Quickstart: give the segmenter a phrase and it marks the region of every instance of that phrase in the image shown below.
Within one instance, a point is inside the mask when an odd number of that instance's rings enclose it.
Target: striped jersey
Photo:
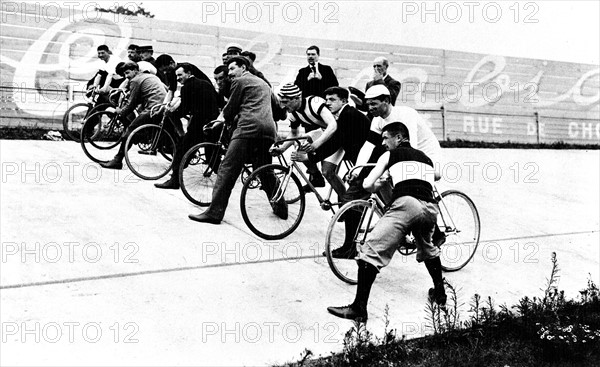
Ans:
[[[327,107],[323,98],[316,96],[310,96],[303,99],[299,110],[288,113],[288,119],[290,122],[290,127],[293,129],[297,129],[300,125],[321,128],[326,128],[327,124],[322,119],[320,115],[322,110]]]
[[[390,155],[387,166],[393,183],[393,198],[394,200],[402,196],[411,196],[420,200],[434,203],[433,196],[434,168],[431,159],[421,151],[411,147],[409,143],[405,142],[395,149],[389,151]]]

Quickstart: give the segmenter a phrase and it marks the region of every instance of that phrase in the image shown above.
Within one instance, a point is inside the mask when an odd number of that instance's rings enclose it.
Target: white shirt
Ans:
[[[119,80],[124,79],[116,73],[116,68],[117,64],[122,61],[117,57],[113,55],[112,54],[108,60],[109,61],[105,62],[102,60],[98,60],[100,61],[98,69],[101,70],[105,71],[109,74],[112,74],[112,78],[115,80]]]
[[[410,145],[414,148],[423,151],[434,163],[438,162],[441,155],[441,149],[437,139],[425,121],[415,109],[405,106],[392,106],[392,111],[389,116],[385,118],[379,117],[374,117],[371,123],[371,130],[380,135],[382,132],[383,127],[393,122],[401,122],[408,128],[410,141]]]

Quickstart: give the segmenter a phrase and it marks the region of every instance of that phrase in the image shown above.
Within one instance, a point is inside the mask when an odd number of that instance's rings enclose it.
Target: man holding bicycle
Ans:
[[[227,59],[227,63],[230,77],[232,81],[230,98],[213,126],[209,125],[205,129],[214,128],[226,122],[231,122],[232,128],[231,141],[218,171],[216,182],[213,191],[211,204],[205,212],[195,215],[189,215],[190,219],[204,223],[219,224],[223,219],[233,187],[246,162],[252,160],[254,170],[273,161],[269,153],[269,148],[275,140],[276,130],[272,106],[274,97],[269,86],[261,79],[248,72],[249,61],[245,58],[240,56]],[[271,171],[260,177],[262,188],[267,196],[271,198],[277,179]],[[273,213],[283,219],[287,218],[287,205],[283,199],[273,205]]]
[[[192,74],[193,70],[191,64],[180,64],[176,71],[177,81],[182,84],[181,91],[181,102],[179,107],[167,107],[167,113],[171,114],[177,110],[179,115],[191,115],[187,128],[187,131],[177,148],[175,156],[173,157],[172,174],[170,178],[165,183],[155,184],[155,187],[165,189],[179,189],[179,166],[185,152],[196,144],[208,140],[203,130],[205,125],[216,118],[219,114],[217,102],[217,94],[212,84],[204,80],[199,79]]]
[[[441,149],[439,143],[429,127],[417,111],[407,106],[392,106],[390,91],[383,85],[376,84],[367,90],[365,97],[369,112],[373,117],[367,139],[358,156],[356,164],[360,165],[376,161],[385,151],[381,143],[381,136],[383,129],[386,125],[396,121],[401,121],[408,129],[410,136],[410,145],[414,148],[422,151],[436,164],[441,154]],[[354,258],[356,254],[355,246],[350,239],[360,218],[354,213],[346,213],[345,217],[346,235],[347,239],[343,246],[333,251],[332,255],[336,258]],[[364,190],[361,183],[363,178],[368,174],[369,170],[356,171],[354,176],[349,178],[350,185],[343,200],[345,202],[368,197],[369,193]],[[445,240],[445,235],[436,227],[434,242],[440,246]],[[388,204],[390,193],[385,188],[379,193],[385,203]],[[436,173],[436,179],[440,176]]]
[[[146,73],[141,73],[137,64],[132,61],[128,61],[121,66],[121,70],[129,81],[130,94],[124,106],[115,110],[121,120],[126,123],[126,117],[134,111],[140,105],[139,114],[123,132],[123,139],[118,152],[111,161],[100,163],[101,167],[112,169],[122,169],[122,161],[125,155],[126,143],[127,138],[131,132],[140,126],[149,123],[158,123],[160,116],[151,116],[150,112],[153,107],[162,103],[166,95],[166,89],[158,77],[154,75]]]
[[[388,183],[388,178],[383,176],[388,170],[393,186],[392,203],[368,235],[366,242],[359,247],[358,258],[358,285],[355,299],[352,304],[342,307],[328,307],[329,312],[337,317],[361,321],[368,319],[367,305],[371,287],[379,271],[389,263],[399,245],[410,232],[414,235],[417,248],[417,261],[424,262],[434,284],[434,288],[429,289],[429,296],[440,306],[446,305],[446,298],[443,282],[439,248],[431,243],[438,210],[433,196],[434,168],[432,161],[421,151],[411,147],[408,128],[402,122],[393,122],[383,127],[383,144],[388,151],[379,158],[376,165],[363,182],[363,188],[374,193]]]

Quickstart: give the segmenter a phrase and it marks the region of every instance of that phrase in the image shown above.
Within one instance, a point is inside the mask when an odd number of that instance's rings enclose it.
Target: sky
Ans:
[[[600,64],[600,1],[483,1],[318,1],[157,1],[143,1],[143,6],[160,19],[289,35],[301,35],[309,37],[423,47],[510,56],[593,64]],[[98,3],[102,5],[113,5],[114,1]]]

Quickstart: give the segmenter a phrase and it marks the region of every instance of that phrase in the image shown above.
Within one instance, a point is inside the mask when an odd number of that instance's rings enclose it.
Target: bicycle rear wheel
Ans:
[[[300,225],[305,209],[305,197],[298,178],[295,174],[288,175],[290,168],[277,164],[270,164],[261,167],[254,171],[247,179],[242,189],[240,203],[242,216],[245,222],[252,232],[262,238],[269,240],[280,239],[289,235]],[[279,196],[280,200],[276,202],[268,198],[262,180],[269,177],[276,182],[274,195]]]
[[[176,151],[175,141],[169,132],[157,125],[146,124],[138,127],[130,134],[126,142],[125,160],[130,170],[137,176],[146,180],[156,180],[166,175],[170,170],[173,164],[172,159]]]
[[[90,115],[86,120],[81,131],[80,143],[85,154],[94,162],[106,162],[113,158],[115,152],[114,148],[118,147],[122,140],[122,135],[124,128],[116,113],[112,111],[100,111]]]
[[[206,142],[195,145],[186,152],[182,159],[178,173],[180,186],[182,191],[187,199],[193,203],[200,206],[209,206],[212,200],[212,193],[216,180],[218,169],[225,152],[219,144]]]
[[[440,249],[441,251],[440,258],[443,270],[449,272],[460,270],[473,258],[479,243],[480,235],[480,220],[478,212],[473,202],[468,196],[461,192],[454,190],[449,190],[441,194],[442,199],[438,202],[440,214],[438,217],[438,225],[441,231],[446,234],[446,240]]]
[[[366,236],[374,227],[382,215],[377,209],[373,209],[368,201],[364,200],[354,200],[343,205],[330,221],[327,231],[325,242],[325,251],[328,263],[334,274],[341,280],[350,284],[357,284],[358,267],[354,256],[348,259],[334,258],[332,254],[333,251],[342,247],[347,242],[351,242],[351,246],[355,248],[366,240]],[[352,229],[346,230],[347,218],[350,213],[359,217],[358,226]],[[353,237],[348,239],[347,232]],[[339,220],[343,215],[346,220]]]

